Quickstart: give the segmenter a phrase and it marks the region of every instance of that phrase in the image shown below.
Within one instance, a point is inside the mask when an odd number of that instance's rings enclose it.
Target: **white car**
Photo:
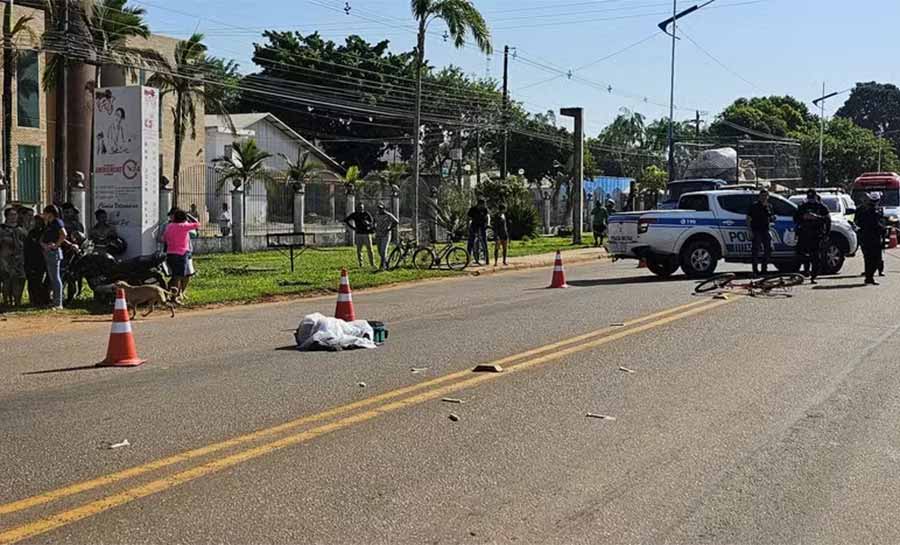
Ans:
[[[842,193],[820,193],[822,204],[828,208],[833,220],[838,219],[842,219],[852,223],[856,209],[856,205],[849,195]],[[805,195],[794,195],[788,198],[793,203],[798,206],[803,203],[806,199]]]
[[[719,261],[746,263],[751,262],[751,239],[746,217],[751,205],[757,198],[756,191],[740,190],[717,190],[685,194],[680,199],[678,209],[616,214],[610,217],[607,248],[613,258],[645,259],[651,272],[662,277],[671,276],[679,267],[690,277],[704,277],[713,274]],[[799,270],[796,253],[797,239],[793,217],[797,207],[788,200],[772,194],[769,200],[777,217],[771,229],[772,245],[771,263],[784,272]],[[825,274],[835,274],[842,268],[845,258],[855,255],[858,248],[857,236],[852,225],[845,218],[834,218],[832,222],[831,231],[825,257]]]

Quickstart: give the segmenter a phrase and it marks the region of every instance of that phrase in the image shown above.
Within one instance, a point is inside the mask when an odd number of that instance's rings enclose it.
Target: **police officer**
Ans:
[[[761,189],[757,201],[752,204],[747,214],[747,224],[751,231],[751,237],[752,273],[755,278],[758,273],[758,258],[762,252],[762,263],[761,270],[763,275],[767,274],[768,264],[771,254],[771,238],[770,227],[776,217],[769,201],[769,192],[765,189]]]
[[[865,285],[878,285],[874,278],[875,273],[882,261],[882,244],[884,228],[882,211],[877,206],[880,195],[876,193],[870,193],[865,196],[863,204],[857,211],[855,217],[855,222],[858,228],[860,245],[862,249],[865,263]]]
[[[816,191],[811,188],[807,191],[805,202],[800,205],[795,213],[794,218],[798,235],[797,254],[806,274],[810,275],[810,283],[815,284],[824,258],[822,248],[830,231],[831,223],[830,212],[819,200]]]

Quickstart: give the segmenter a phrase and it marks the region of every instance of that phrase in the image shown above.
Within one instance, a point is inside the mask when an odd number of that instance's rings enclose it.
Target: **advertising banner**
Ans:
[[[95,89],[94,130],[94,202],[97,208],[106,209],[110,221],[127,244],[126,258],[152,254],[157,250],[155,241],[159,215],[159,93],[157,89],[139,86]]]

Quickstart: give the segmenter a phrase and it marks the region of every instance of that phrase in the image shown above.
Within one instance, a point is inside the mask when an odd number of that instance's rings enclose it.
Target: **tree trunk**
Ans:
[[[55,179],[52,202],[57,203],[64,203],[67,184],[68,159],[68,66],[69,0],[62,0],[61,17],[58,22],[57,30],[66,36],[66,46],[64,54],[58,54],[57,71],[57,83],[54,91],[56,106],[55,143],[56,147],[54,159],[55,171]]]
[[[176,105],[173,128],[174,128],[174,147],[173,170],[173,185],[174,203],[176,207],[180,196],[180,174],[182,157],[183,133],[183,115],[182,117],[183,103],[181,93],[176,92]]]
[[[9,3],[4,8],[3,37],[3,93],[3,169],[6,176],[7,183],[11,183],[12,177],[12,156],[11,152],[12,140],[12,81],[14,74],[14,63],[11,37],[12,21],[12,10]]]

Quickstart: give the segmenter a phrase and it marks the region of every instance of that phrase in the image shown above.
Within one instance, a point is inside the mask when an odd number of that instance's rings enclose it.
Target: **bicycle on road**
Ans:
[[[797,273],[779,274],[744,282],[736,282],[737,275],[733,273],[723,273],[711,277],[697,284],[694,290],[695,293],[705,293],[713,291],[733,291],[742,290],[751,296],[762,295],[771,295],[773,291],[782,292],[785,296],[790,296],[788,292],[794,287],[803,284],[804,280],[803,275]]]
[[[455,244],[452,238],[448,238],[447,242],[436,252],[434,248],[430,246],[420,248],[414,253],[413,262],[417,268],[437,268],[443,265],[452,270],[460,271],[466,268],[470,262],[470,255],[466,248]]]

